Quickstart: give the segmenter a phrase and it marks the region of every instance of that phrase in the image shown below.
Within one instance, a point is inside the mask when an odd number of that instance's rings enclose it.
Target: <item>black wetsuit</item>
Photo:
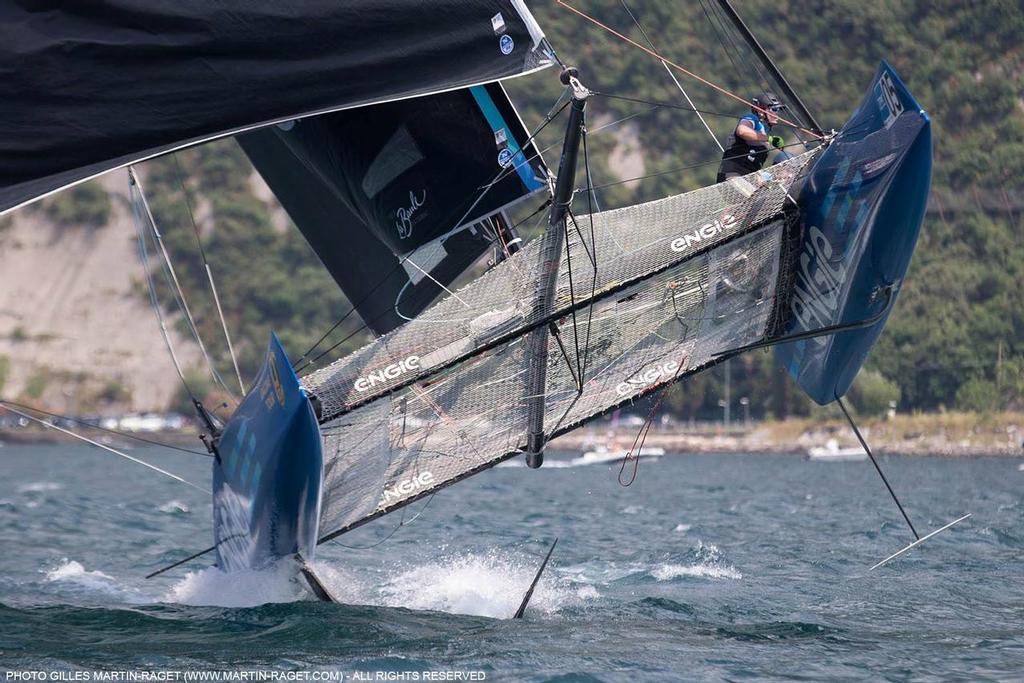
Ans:
[[[766,161],[771,148],[767,141],[751,144],[736,134],[735,127],[727,140],[716,182],[721,182],[732,177],[749,174],[761,169]],[[770,131],[766,125],[756,114],[750,113],[740,118],[737,124],[737,129],[742,122],[746,121],[750,123],[756,132],[766,134]]]

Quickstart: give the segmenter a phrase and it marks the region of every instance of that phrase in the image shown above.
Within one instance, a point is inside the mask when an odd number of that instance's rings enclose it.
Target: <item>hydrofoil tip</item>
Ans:
[[[893,554],[871,567],[869,571],[873,570],[888,563],[941,532],[946,530],[970,517],[972,513],[969,513],[916,540],[912,543],[897,552]]]

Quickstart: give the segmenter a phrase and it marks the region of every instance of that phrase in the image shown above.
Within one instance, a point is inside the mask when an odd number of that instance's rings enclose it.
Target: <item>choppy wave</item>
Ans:
[[[73,593],[91,595],[103,598],[112,598],[130,603],[134,603],[145,600],[138,591],[120,581],[116,578],[100,570],[88,570],[80,562],[64,558],[58,566],[45,571],[45,581],[56,586],[59,590],[65,590]]]
[[[694,562],[689,563],[667,562],[659,565],[650,570],[649,575],[659,581],[669,581],[679,578],[688,577],[737,580],[742,579],[742,574],[732,566],[722,563],[720,549],[713,544],[698,541],[693,553]]]
[[[19,485],[16,490],[19,494],[49,492],[61,490],[65,487],[61,484],[56,482],[46,481],[37,481]]]
[[[742,578],[742,574],[730,566],[723,567],[699,563],[694,565],[663,564],[651,570],[650,574],[659,581],[667,581],[682,577],[694,577],[720,579],[733,579],[737,580]]]
[[[680,660],[692,679],[766,678],[869,679],[897,657],[910,677],[933,680],[990,678],[1017,681],[1023,642],[1019,624],[1023,508],[1015,464],[1002,459],[890,459],[894,477],[920,486],[915,510],[930,529],[969,503],[977,521],[952,528],[885,570],[892,581],[877,581],[863,573],[872,562],[904,544],[906,532],[891,514],[863,507],[878,496],[878,481],[828,469],[805,470],[804,460],[782,456],[665,458],[645,470],[630,489],[617,486],[614,465],[548,477],[521,469],[481,475],[441,494],[413,526],[365,552],[323,547],[314,566],[344,606],[318,605],[292,569],[226,575],[213,568],[146,581],[141,577],[170,559],[169,550],[202,548],[210,534],[207,499],[177,488],[178,484],[110,466],[106,454],[55,446],[52,463],[40,447],[6,462],[0,497],[0,637],[11,668],[119,668],[132,667],[290,668],[348,666],[369,670],[488,668],[487,680],[678,680]],[[524,539],[559,534],[562,538],[523,623],[510,620],[546,549]],[[164,457],[197,479],[208,471],[208,461]]]
[[[177,499],[173,499],[161,505],[156,509],[160,512],[171,514],[182,513],[186,513],[190,512],[190,507],[185,503]]]

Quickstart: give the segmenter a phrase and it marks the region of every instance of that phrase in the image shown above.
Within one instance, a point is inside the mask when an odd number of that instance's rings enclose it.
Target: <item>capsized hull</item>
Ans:
[[[320,513],[323,467],[320,433],[315,414],[276,335],[272,335],[264,364],[253,386],[226,426],[219,442],[219,455],[213,465],[213,517],[218,567],[225,570],[260,569],[299,552],[306,561],[312,558],[316,544]]]
[[[883,328],[905,276],[918,237],[930,186],[932,154],[930,119],[888,64],[882,62],[862,103],[814,165],[798,198],[801,209],[801,240],[786,335],[837,325],[873,319],[873,324],[856,329],[780,345],[776,355],[804,391],[822,406],[845,394]]]

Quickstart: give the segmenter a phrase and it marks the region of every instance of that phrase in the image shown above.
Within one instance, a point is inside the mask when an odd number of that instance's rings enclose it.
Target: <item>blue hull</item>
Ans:
[[[879,317],[872,325],[844,332],[780,345],[775,353],[802,389],[816,402],[824,406],[846,393],[882,330],[891,310],[889,298],[897,295],[910,262],[925,211],[931,178],[932,148],[929,118],[888,64],[882,63],[861,105],[812,168],[800,195],[802,240],[787,335]]]
[[[223,570],[262,569],[280,559],[301,553],[304,559],[312,559],[316,544],[320,513],[323,466],[319,427],[312,408],[276,335],[272,335],[264,364],[252,388],[227,424],[219,442],[219,456],[213,467],[213,517],[218,566]]]

